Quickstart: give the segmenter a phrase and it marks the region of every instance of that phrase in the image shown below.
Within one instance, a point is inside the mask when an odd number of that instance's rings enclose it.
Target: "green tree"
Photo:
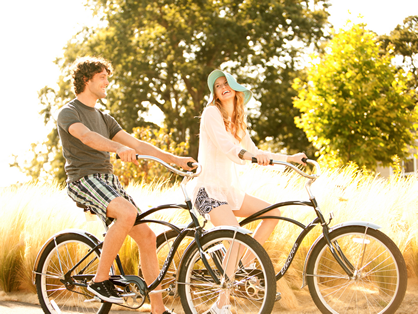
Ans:
[[[188,154],[197,157],[199,117],[208,99],[207,76],[215,68],[226,69],[235,75],[239,81],[250,86],[263,105],[259,107],[260,113],[250,116],[251,127],[260,134],[255,139],[261,141],[270,136],[280,142],[281,148],[292,149],[304,135],[294,125],[293,116],[299,112],[292,109],[290,83],[297,74],[296,65],[307,45],[315,45],[324,38],[323,29],[327,22],[328,0],[307,1],[303,0],[272,1],[268,0],[222,0],[218,1],[168,0],[147,1],[129,0],[89,0],[88,4],[102,21],[98,28],[86,28],[71,39],[65,48],[64,57],[55,61],[63,72],[58,80],[59,90],[55,91],[45,88],[41,98],[46,99],[43,114],[47,123],[55,111],[73,97],[69,84],[69,66],[78,56],[91,55],[100,55],[112,61],[115,69],[106,99],[101,103],[128,132],[139,126],[156,126],[145,121],[143,114],[152,106],[158,107],[165,114],[164,125],[171,130],[174,142],[189,142]],[[264,119],[271,116],[266,125]],[[295,43],[301,48],[293,48]]]
[[[379,37],[384,53],[387,53],[395,57],[400,56],[401,60],[396,62],[398,67],[404,69],[412,74],[409,78],[408,83],[408,87],[413,90],[418,91],[418,16],[410,16],[403,20],[403,25],[398,25],[389,35],[383,35]],[[418,103],[418,93],[416,93],[415,102]]]
[[[155,180],[159,180],[159,182],[168,181],[173,182],[181,178],[178,176],[172,176],[172,173],[164,167],[159,165],[155,162],[146,160],[139,160],[139,167],[132,163],[124,163],[116,159],[115,155],[111,155],[111,160],[114,166],[114,172],[119,178],[122,184],[128,185],[130,181],[140,181],[144,183],[150,183]],[[178,155],[184,155],[188,148],[186,142],[177,143],[172,139],[171,134],[172,132],[164,128],[157,130],[153,129],[150,127],[139,127],[133,129],[133,136],[158,147],[165,151]]]
[[[379,160],[385,166],[391,164],[395,156],[402,158],[408,155],[408,145],[413,145],[414,133],[417,127],[417,114],[413,100],[414,92],[407,88],[406,79],[403,72],[396,69],[391,63],[392,57],[386,55],[380,56],[377,37],[373,32],[366,30],[364,24],[352,25],[341,31],[329,42],[324,54],[312,60],[313,64],[308,71],[308,83],[296,79],[294,87],[299,93],[293,104],[302,111],[301,117],[296,119],[296,124],[305,131],[309,139],[318,149],[322,158],[329,156],[335,157],[342,163],[354,162],[373,170]]]
[[[270,74],[258,87],[258,89],[264,90],[259,99],[260,105],[249,117],[251,128],[254,132],[253,139],[260,148],[267,149],[274,151],[279,151],[285,148],[288,154],[292,154],[303,151],[312,158],[316,153],[316,149],[308,140],[304,131],[296,126],[293,118],[301,115],[299,109],[293,106],[293,98],[297,96],[297,92],[292,87],[293,80],[296,78],[304,79],[305,73],[302,71],[295,70],[295,65],[293,64],[278,71],[272,70]]]

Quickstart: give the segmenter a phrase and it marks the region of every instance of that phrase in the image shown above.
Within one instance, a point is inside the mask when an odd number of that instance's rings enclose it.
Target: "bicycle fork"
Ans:
[[[329,238],[329,225],[334,216],[333,213],[330,213],[330,218],[328,224],[325,220],[320,209],[315,197],[310,189],[311,185],[315,180],[310,179],[305,184],[305,189],[307,190],[310,200],[315,211],[319,219],[323,229],[323,234],[331,253],[335,259],[342,268],[350,278],[353,278],[355,270],[355,268],[348,259],[347,259],[339,246],[336,240],[334,245]]]

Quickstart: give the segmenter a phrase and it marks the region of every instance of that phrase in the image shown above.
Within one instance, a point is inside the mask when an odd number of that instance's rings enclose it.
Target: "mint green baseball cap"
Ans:
[[[237,82],[236,80],[232,75],[225,71],[219,70],[218,69],[213,71],[209,74],[207,82],[211,93],[209,103],[213,101],[214,97],[214,84],[216,80],[220,77],[225,76],[227,80],[228,84],[232,89],[236,91],[243,92],[244,94],[244,105],[245,105],[251,100],[252,96],[252,92],[248,89],[238,83]]]

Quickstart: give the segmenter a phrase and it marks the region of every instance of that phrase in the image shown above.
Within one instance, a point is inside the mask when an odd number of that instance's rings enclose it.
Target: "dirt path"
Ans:
[[[298,309],[293,310],[289,310],[282,307],[279,302],[275,307],[273,313],[288,314],[319,314],[321,313],[316,307],[310,296],[308,289],[304,288],[303,290],[294,292],[299,302],[303,307]],[[408,280],[408,285],[405,297],[400,307],[396,312],[396,314],[413,314],[417,313],[418,309],[418,280]]]
[[[0,292],[0,314],[42,314],[43,312],[39,305],[36,294],[29,293],[15,293],[7,294],[1,291]],[[296,297],[302,306],[298,309],[290,310],[286,309],[278,302],[275,306],[273,313],[288,314],[320,314],[319,310],[316,307],[311,298],[307,288],[302,289],[304,290],[296,291],[295,292]],[[418,280],[408,280],[408,286],[404,300],[396,314],[415,314],[418,309]],[[144,314],[149,312],[149,308],[144,307],[135,312]],[[115,314],[119,313],[130,313],[125,311],[117,311],[113,310],[110,312]],[[175,308],[176,313],[180,314],[179,308]]]

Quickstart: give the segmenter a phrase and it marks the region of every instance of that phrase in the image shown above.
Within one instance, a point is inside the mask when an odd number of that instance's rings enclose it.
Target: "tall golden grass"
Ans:
[[[55,183],[46,184],[27,184],[20,187],[6,188],[0,191],[0,289],[6,292],[22,290],[35,292],[35,288],[31,282],[33,265],[39,250],[44,242],[56,232],[70,228],[85,229],[102,239],[103,228],[100,222],[86,222],[82,210],[76,207],[66,194],[66,191]],[[410,277],[418,277],[418,182],[416,177],[383,179],[370,174],[364,174],[352,166],[339,169],[327,170],[313,185],[313,191],[326,218],[331,211],[336,215],[332,224],[352,220],[372,222],[381,226],[383,231],[398,245],[406,261]],[[292,172],[252,166],[241,174],[241,180],[247,192],[272,203],[288,200],[308,200],[304,186],[305,179]],[[131,184],[127,189],[139,206],[145,210],[153,206],[170,203],[183,203],[183,195],[178,185],[169,187],[162,182],[155,182],[151,184]],[[318,227],[303,242],[287,275],[278,284],[279,290],[287,296],[281,302],[285,308],[296,308],[297,301],[292,291],[299,288],[302,282],[301,277],[306,252],[321,231]],[[282,264],[301,229],[281,221],[265,247],[274,260]],[[139,261],[138,250],[132,240],[127,239],[119,254],[128,272],[137,273]],[[291,217],[306,224],[314,219],[315,214],[310,207],[299,206],[294,208],[290,207],[282,209],[283,216]],[[180,210],[166,210],[155,217],[179,224],[189,222],[188,213]],[[249,228],[256,228],[253,223]]]

